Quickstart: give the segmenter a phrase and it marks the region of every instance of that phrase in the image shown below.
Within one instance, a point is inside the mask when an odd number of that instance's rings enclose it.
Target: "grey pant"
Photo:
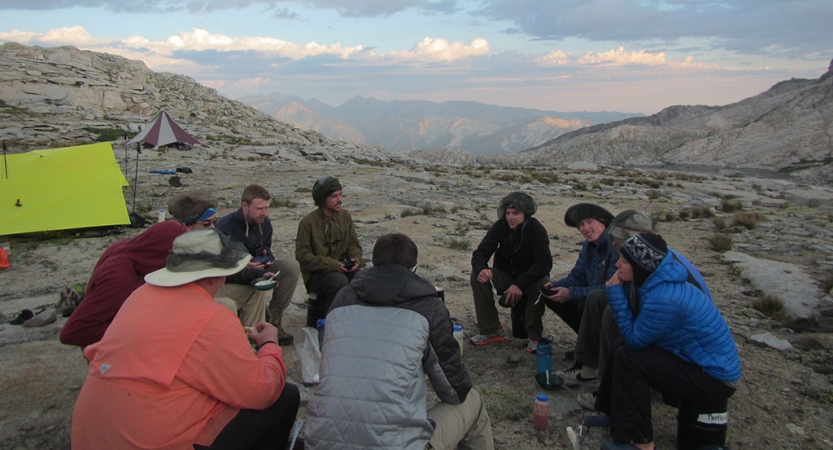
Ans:
[[[614,340],[620,334],[612,311],[608,305],[606,290],[602,289],[591,290],[586,298],[575,348],[575,362],[597,369],[600,377],[606,368]]]
[[[492,291],[492,286],[489,282],[481,283],[477,281],[478,273],[471,272],[470,282],[472,289],[478,326],[481,334],[494,334],[500,329],[500,321],[496,305],[496,299]],[[525,317],[524,322],[526,331],[530,340],[539,340],[543,334],[543,326],[542,319],[545,309],[543,300],[536,305],[541,287],[550,280],[546,275],[524,291],[522,301],[526,302]],[[493,280],[494,285],[499,295],[508,289],[510,285],[515,284],[516,280],[500,269],[492,268]]]

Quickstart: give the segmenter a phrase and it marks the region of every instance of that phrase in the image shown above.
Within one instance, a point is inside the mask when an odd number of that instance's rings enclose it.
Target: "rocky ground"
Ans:
[[[400,162],[340,162],[251,158],[227,159],[203,153],[169,151],[161,154],[151,151],[143,154],[135,209],[152,217],[171,195],[189,187],[208,187],[220,198],[222,215],[236,208],[242,187],[254,180],[268,187],[277,201],[269,214],[276,229],[273,248],[279,257],[292,257],[297,222],[313,208],[309,190],[317,176],[337,175],[344,185],[345,207],[353,213],[366,254],[378,236],[395,230],[410,235],[420,247],[419,273],[444,290],[451,315],[470,333],[477,330],[468,281],[470,254],[494,219],[498,199],[517,189],[531,194],[539,203],[538,219],[548,228],[554,260],[553,277],[561,277],[573,266],[582,242],[576,230],[565,227],[562,218],[567,207],[581,201],[597,202],[615,213],[635,207],[661,220],[657,229],[671,245],[692,260],[705,276],[716,301],[734,333],[744,367],[742,387],[730,401],[728,443],[734,449],[833,449],[833,328],[828,317],[817,313],[832,305],[828,292],[833,282],[833,191],[786,181],[609,169],[584,170],[468,168]],[[64,318],[43,327],[25,328],[7,323],[22,309],[54,304],[62,287],[86,280],[101,252],[117,239],[133,236],[142,230],[124,228],[30,236],[0,237],[10,243],[12,267],[0,273],[0,449],[67,449],[73,404],[87,371],[79,350],[61,345],[56,338]],[[486,402],[498,450],[571,448],[564,429],[578,426],[586,413],[574,402],[579,389],[552,390],[550,428],[542,433],[532,429],[533,398],[541,390],[534,381],[535,359],[523,351],[524,341],[512,339],[480,349],[468,344],[462,357]],[[766,273],[765,278],[776,278],[791,286],[794,275],[803,273],[813,281],[801,285],[807,298],[818,299],[813,320],[774,320],[751,307],[763,295],[779,296],[779,288],[764,287],[746,267],[728,262],[724,254],[714,250],[711,241],[716,232],[715,217],[724,221],[734,251],[764,260],[791,264],[787,270]],[[550,311],[545,316],[546,333],[554,335],[554,370],[570,365],[561,356],[573,346],[575,335]],[[655,437],[661,449],[675,448],[676,410],[658,401],[654,403]],[[304,290],[299,286],[285,323],[299,338],[305,321]],[[758,212],[755,229],[735,228],[726,198],[748,212]],[[185,187],[171,187],[166,177],[147,174],[148,170],[174,168],[185,164],[195,172],[181,177]],[[284,347],[291,379],[300,384],[301,372],[296,348]],[[583,449],[597,449],[604,432],[596,428],[579,437]],[[715,218],[691,217],[700,207],[714,213]],[[509,326],[508,310],[502,310],[502,321]]]

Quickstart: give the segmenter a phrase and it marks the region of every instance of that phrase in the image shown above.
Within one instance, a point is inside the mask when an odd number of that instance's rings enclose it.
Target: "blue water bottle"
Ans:
[[[537,346],[537,373],[544,373],[552,370],[552,366],[551,345],[550,341],[542,338],[539,342]]]
[[[316,329],[317,327],[318,335],[319,351],[323,351],[323,344],[325,328],[325,319],[318,319]]]

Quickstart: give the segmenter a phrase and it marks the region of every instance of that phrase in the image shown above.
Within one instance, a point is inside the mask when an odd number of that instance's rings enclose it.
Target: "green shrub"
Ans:
[[[467,239],[463,238],[451,237],[445,241],[447,247],[456,250],[461,250],[466,251],[470,249],[471,243]]]
[[[721,253],[726,251],[731,250],[733,244],[733,240],[731,236],[725,234],[719,233],[713,233],[708,239],[712,247],[712,249]]]
[[[721,202],[721,207],[720,207],[723,212],[727,212],[742,211],[743,207],[742,203],[738,200],[733,200],[724,198]]]
[[[756,298],[752,303],[752,307],[757,310],[763,313],[768,317],[780,319],[783,311],[784,301],[780,298],[771,294]]]
[[[279,207],[294,208],[298,204],[288,199],[279,198],[275,197],[272,197],[270,204],[271,207]]]
[[[732,223],[732,227],[742,227],[747,229],[752,230],[756,227],[758,222],[763,219],[763,215],[759,212],[755,211],[746,211],[733,214]]]
[[[422,210],[411,209],[409,208],[403,211],[402,210],[401,216],[402,218],[412,216],[420,215],[422,214]]]

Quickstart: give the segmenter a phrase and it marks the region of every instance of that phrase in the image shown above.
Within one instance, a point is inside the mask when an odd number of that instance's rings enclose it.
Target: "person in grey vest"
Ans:
[[[348,286],[337,294],[327,315],[320,367],[320,383],[308,401],[305,440],[306,450],[383,449],[400,450],[453,449],[490,450],[494,448],[489,417],[479,393],[473,389],[469,375],[461,360],[459,343],[454,339],[450,315],[431,283],[413,272],[418,254],[416,244],[404,234],[393,233],[379,237],[374,247],[371,268],[358,272]],[[428,409],[426,375],[440,401]]]

